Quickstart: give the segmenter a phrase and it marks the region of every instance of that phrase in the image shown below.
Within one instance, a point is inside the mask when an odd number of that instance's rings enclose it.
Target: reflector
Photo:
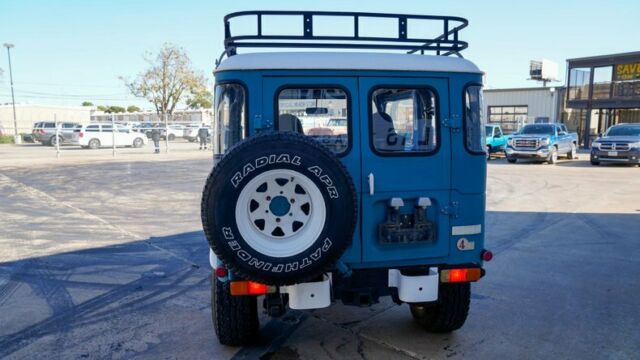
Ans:
[[[235,296],[250,295],[262,295],[267,293],[269,289],[267,285],[255,282],[249,281],[232,281],[230,284],[230,289],[231,295]]]

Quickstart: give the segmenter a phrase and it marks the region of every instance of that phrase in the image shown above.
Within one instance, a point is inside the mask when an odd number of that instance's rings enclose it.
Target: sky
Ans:
[[[201,71],[212,81],[215,60],[223,50],[223,16],[230,12],[246,10],[292,10],[357,11],[460,16],[469,19],[469,25],[459,36],[471,45],[462,54],[486,72],[486,88],[532,87],[538,84],[527,79],[529,60],[545,58],[557,62],[560,69],[558,87],[565,83],[566,58],[639,51],[637,17],[640,12],[640,0],[528,1],[434,1],[370,0],[366,1],[332,0],[315,1],[197,0],[168,1],[152,0],[60,0],[56,1],[0,0],[0,43],[12,43],[16,46],[11,51],[16,103],[79,105],[86,100],[98,105],[136,105],[150,109],[147,101],[131,96],[119,77],[132,77],[145,69],[143,54],[147,51],[155,52],[165,43],[172,43],[184,48],[189,55],[196,70]],[[0,68],[5,71],[0,77],[0,104],[11,102],[6,48],[0,48]],[[274,31],[296,26],[285,22],[267,25]],[[251,32],[251,24],[239,23],[233,29],[239,32]]]

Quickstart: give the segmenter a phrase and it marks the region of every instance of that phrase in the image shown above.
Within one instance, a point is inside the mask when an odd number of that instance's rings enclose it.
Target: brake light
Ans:
[[[227,271],[225,267],[224,266],[220,266],[215,269],[215,275],[220,278],[225,278],[227,275]]]
[[[481,255],[482,259],[487,262],[492,260],[493,256],[492,252],[488,250],[484,250]]]
[[[479,280],[481,277],[481,268],[462,268],[460,269],[446,269],[440,271],[440,281],[444,283],[450,283],[471,282]]]
[[[80,132],[79,135],[80,139],[81,138],[84,136],[84,132]]]
[[[44,129],[40,129],[39,132],[42,136],[43,133],[44,135],[45,133]]]
[[[232,281],[230,284],[230,289],[231,295],[235,296],[250,295],[263,295],[269,292],[270,289],[267,285],[251,281]]]

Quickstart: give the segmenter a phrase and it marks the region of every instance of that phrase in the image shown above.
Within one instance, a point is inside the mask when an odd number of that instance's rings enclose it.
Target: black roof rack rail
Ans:
[[[434,52],[438,55],[449,55],[454,54],[461,57],[460,52],[468,47],[468,43],[459,39],[459,32],[468,25],[468,21],[460,17],[424,15],[414,15],[356,12],[298,11],[243,11],[229,14],[224,17],[225,33],[225,52],[221,55],[234,56],[237,52],[237,48],[312,48],[355,49],[373,49],[404,50],[408,53],[417,53]],[[262,23],[265,17],[278,15],[300,16],[302,27],[300,35],[264,35]],[[314,17],[350,17],[353,21],[353,32],[352,36],[314,35]],[[361,36],[360,18],[389,19],[395,19],[397,23],[397,37]],[[433,38],[411,37],[408,31],[408,20],[424,20],[440,22],[442,27],[441,34]],[[257,21],[257,33],[249,35],[232,35],[230,20],[250,16],[255,16]]]

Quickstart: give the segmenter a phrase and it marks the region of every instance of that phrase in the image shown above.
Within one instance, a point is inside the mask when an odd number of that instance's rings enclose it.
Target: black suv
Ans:
[[[39,122],[35,123],[32,132],[34,140],[39,142],[43,145],[55,146],[59,140],[61,145],[62,144],[71,142],[73,131],[80,124],[69,122],[58,122],[59,129],[57,138],[56,136],[56,123],[52,121],[50,122]]]
[[[640,165],[640,124],[620,124],[610,127],[605,134],[596,139],[592,144],[590,159],[592,165],[598,165],[602,162],[633,164]]]

